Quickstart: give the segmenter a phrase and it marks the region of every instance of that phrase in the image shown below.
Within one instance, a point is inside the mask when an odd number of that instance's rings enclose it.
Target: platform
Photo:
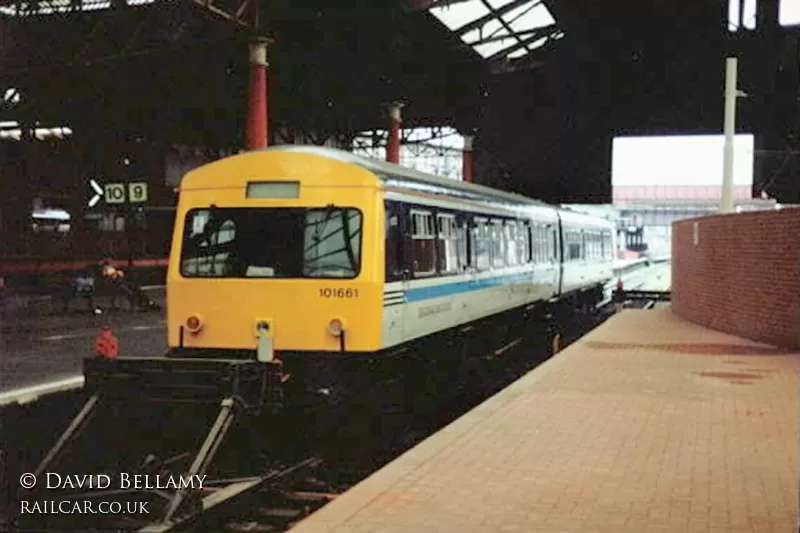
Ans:
[[[431,532],[659,532],[793,532],[798,508],[798,353],[791,353],[701,328],[675,316],[667,309],[625,310],[500,393],[435,434],[293,528],[293,533],[352,532],[412,533]]]

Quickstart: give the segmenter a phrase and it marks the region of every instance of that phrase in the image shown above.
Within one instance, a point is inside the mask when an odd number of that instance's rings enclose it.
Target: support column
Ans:
[[[266,148],[268,144],[268,131],[267,127],[268,121],[267,53],[268,39],[259,38],[250,43],[249,50],[250,69],[248,117],[247,122],[247,150],[255,150]]]
[[[721,213],[730,213],[734,211],[733,204],[733,182],[734,148],[735,118],[737,91],[737,58],[726,58],[726,65],[724,131],[725,138],[724,145],[723,174],[721,208]]]
[[[392,163],[399,164],[400,160],[401,128],[402,121],[401,112],[403,105],[399,103],[396,103],[391,105],[389,110],[390,124],[387,148],[387,161]]]
[[[474,136],[470,135],[466,135],[464,138],[464,145],[462,163],[462,178],[464,182],[474,183],[473,149]]]

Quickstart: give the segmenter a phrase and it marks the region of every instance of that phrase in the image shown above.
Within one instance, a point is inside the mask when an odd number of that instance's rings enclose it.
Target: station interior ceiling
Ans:
[[[511,68],[499,68],[469,47],[429,11],[437,1],[413,0],[379,3],[362,0],[337,1],[335,9],[322,1],[261,0],[258,30],[229,21],[191,0],[156,0],[152,3],[112,2],[114,8],[39,16],[13,16],[0,10],[0,97],[17,88],[20,98],[2,98],[0,119],[45,127],[69,126],[77,155],[70,164],[76,168],[118,165],[124,154],[140,151],[152,173],[159,165],[150,147],[179,143],[206,147],[216,153],[243,147],[248,77],[247,44],[252,35],[268,35],[276,40],[270,47],[270,131],[286,128],[347,140],[360,130],[387,127],[386,103],[403,100],[404,126],[451,126],[463,133],[475,133],[476,181],[553,202],[601,203],[610,201],[611,138],[618,135],[718,133],[722,130],[724,58],[731,54],[740,57],[740,85],[749,96],[739,103],[738,129],[757,133],[755,188],[768,187],[770,195],[787,204],[800,202],[794,147],[799,133],[797,30],[777,26],[777,0],[760,3],[756,30],[728,32],[727,5],[721,2],[694,2],[686,5],[654,0],[599,3],[580,0],[551,0],[546,3],[564,37],[535,50]],[[14,141],[0,140],[0,164],[12,164],[31,153]],[[243,5],[221,0],[215,4],[234,11]],[[18,0],[0,0],[0,7],[22,6]],[[54,140],[35,153],[48,153]]]

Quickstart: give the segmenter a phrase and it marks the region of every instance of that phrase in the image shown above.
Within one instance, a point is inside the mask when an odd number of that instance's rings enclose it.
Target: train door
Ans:
[[[561,294],[563,292],[564,270],[565,257],[563,243],[564,234],[563,233],[563,227],[560,216],[557,223],[553,230],[553,253],[556,259],[557,267],[557,277],[556,290],[557,294]]]
[[[404,338],[405,316],[405,294],[408,289],[408,282],[410,275],[410,248],[407,242],[409,233],[406,209],[404,205],[398,202],[386,201],[385,206],[385,276],[384,293],[383,346],[390,346],[400,343]]]
[[[548,297],[552,297],[559,289],[558,285],[560,278],[560,263],[558,260],[558,254],[557,245],[558,241],[557,232],[557,224],[551,223],[546,226],[546,263],[547,287]]]

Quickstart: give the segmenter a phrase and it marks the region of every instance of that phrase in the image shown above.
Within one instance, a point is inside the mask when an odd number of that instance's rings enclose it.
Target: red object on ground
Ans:
[[[111,359],[116,358],[119,354],[119,346],[118,339],[113,335],[113,331],[109,327],[105,327],[95,340],[95,351],[98,356]]]

